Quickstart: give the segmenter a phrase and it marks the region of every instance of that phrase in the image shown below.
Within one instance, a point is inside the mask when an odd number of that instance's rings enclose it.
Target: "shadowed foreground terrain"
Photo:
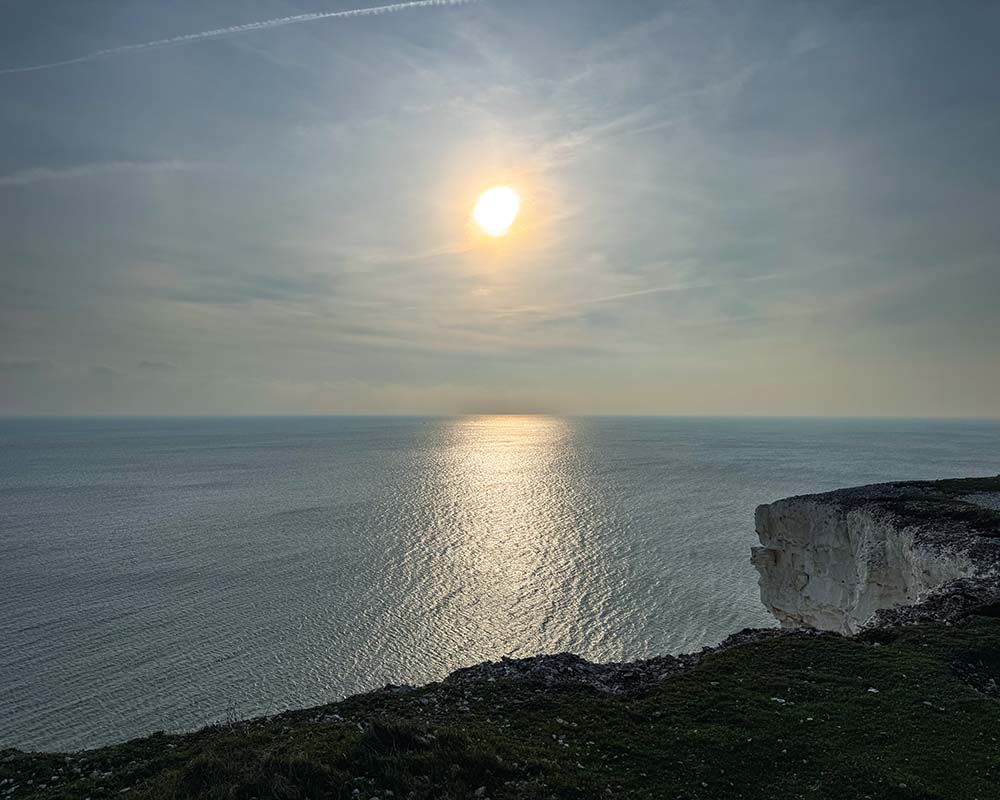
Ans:
[[[565,798],[601,797],[698,798],[996,798],[1000,766],[1000,621],[979,616],[963,626],[923,625],[871,631],[850,639],[833,634],[777,635],[705,655],[691,668],[637,693],[613,694],[579,686],[552,686],[501,677],[503,670],[473,670],[456,680],[415,689],[390,688],[325,706],[264,719],[218,725],[193,734],[153,736],[120,745],[74,754],[27,754],[7,750],[0,755],[0,798],[52,797],[247,798]]]

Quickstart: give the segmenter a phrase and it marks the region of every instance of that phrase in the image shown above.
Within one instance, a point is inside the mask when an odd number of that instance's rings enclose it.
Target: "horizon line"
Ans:
[[[444,419],[466,417],[548,417],[570,419],[709,419],[732,420],[852,420],[973,421],[1000,422],[1000,415],[896,415],[874,414],[769,414],[657,413],[564,413],[541,411],[467,411],[463,412],[422,413],[370,413],[348,412],[312,413],[239,413],[233,414],[211,413],[57,413],[49,414],[0,412],[0,420],[34,419],[39,420],[92,420],[132,419],[141,420],[168,419],[213,420],[236,419],[325,419],[348,418],[371,419]]]

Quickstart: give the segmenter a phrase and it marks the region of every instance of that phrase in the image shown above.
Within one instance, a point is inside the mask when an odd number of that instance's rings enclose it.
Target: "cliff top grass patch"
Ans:
[[[706,656],[695,667],[637,695],[614,696],[587,688],[550,688],[528,681],[499,680],[386,690],[272,718],[224,724],[186,735],[157,735],[111,747],[73,754],[27,754],[6,750],[0,757],[0,797],[9,798],[469,798],[623,798],[995,798],[1000,769],[1000,701],[978,689],[956,665],[975,653],[975,664],[989,663],[1000,651],[1000,621],[982,618],[964,626],[915,626],[848,638],[832,635],[775,637]]]

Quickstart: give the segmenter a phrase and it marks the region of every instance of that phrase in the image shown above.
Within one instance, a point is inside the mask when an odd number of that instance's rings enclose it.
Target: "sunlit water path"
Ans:
[[[1000,473],[1000,423],[989,422],[648,419],[572,419],[502,416],[435,419],[6,420],[0,428],[0,747],[79,748],[149,733],[322,702],[391,682],[423,683],[480,660],[567,650],[598,660],[629,659],[698,648],[742,627],[772,624],[757,599],[756,575],[748,561],[754,505],[777,497],[879,480]]]

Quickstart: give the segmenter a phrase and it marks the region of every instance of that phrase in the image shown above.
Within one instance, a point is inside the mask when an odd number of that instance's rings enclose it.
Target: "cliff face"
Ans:
[[[851,634],[867,625],[924,619],[949,619],[1000,603],[1000,476],[993,478],[883,484],[786,499],[758,507],[755,517],[761,547],[753,548],[752,561],[760,573],[761,599],[785,628],[805,626]]]

